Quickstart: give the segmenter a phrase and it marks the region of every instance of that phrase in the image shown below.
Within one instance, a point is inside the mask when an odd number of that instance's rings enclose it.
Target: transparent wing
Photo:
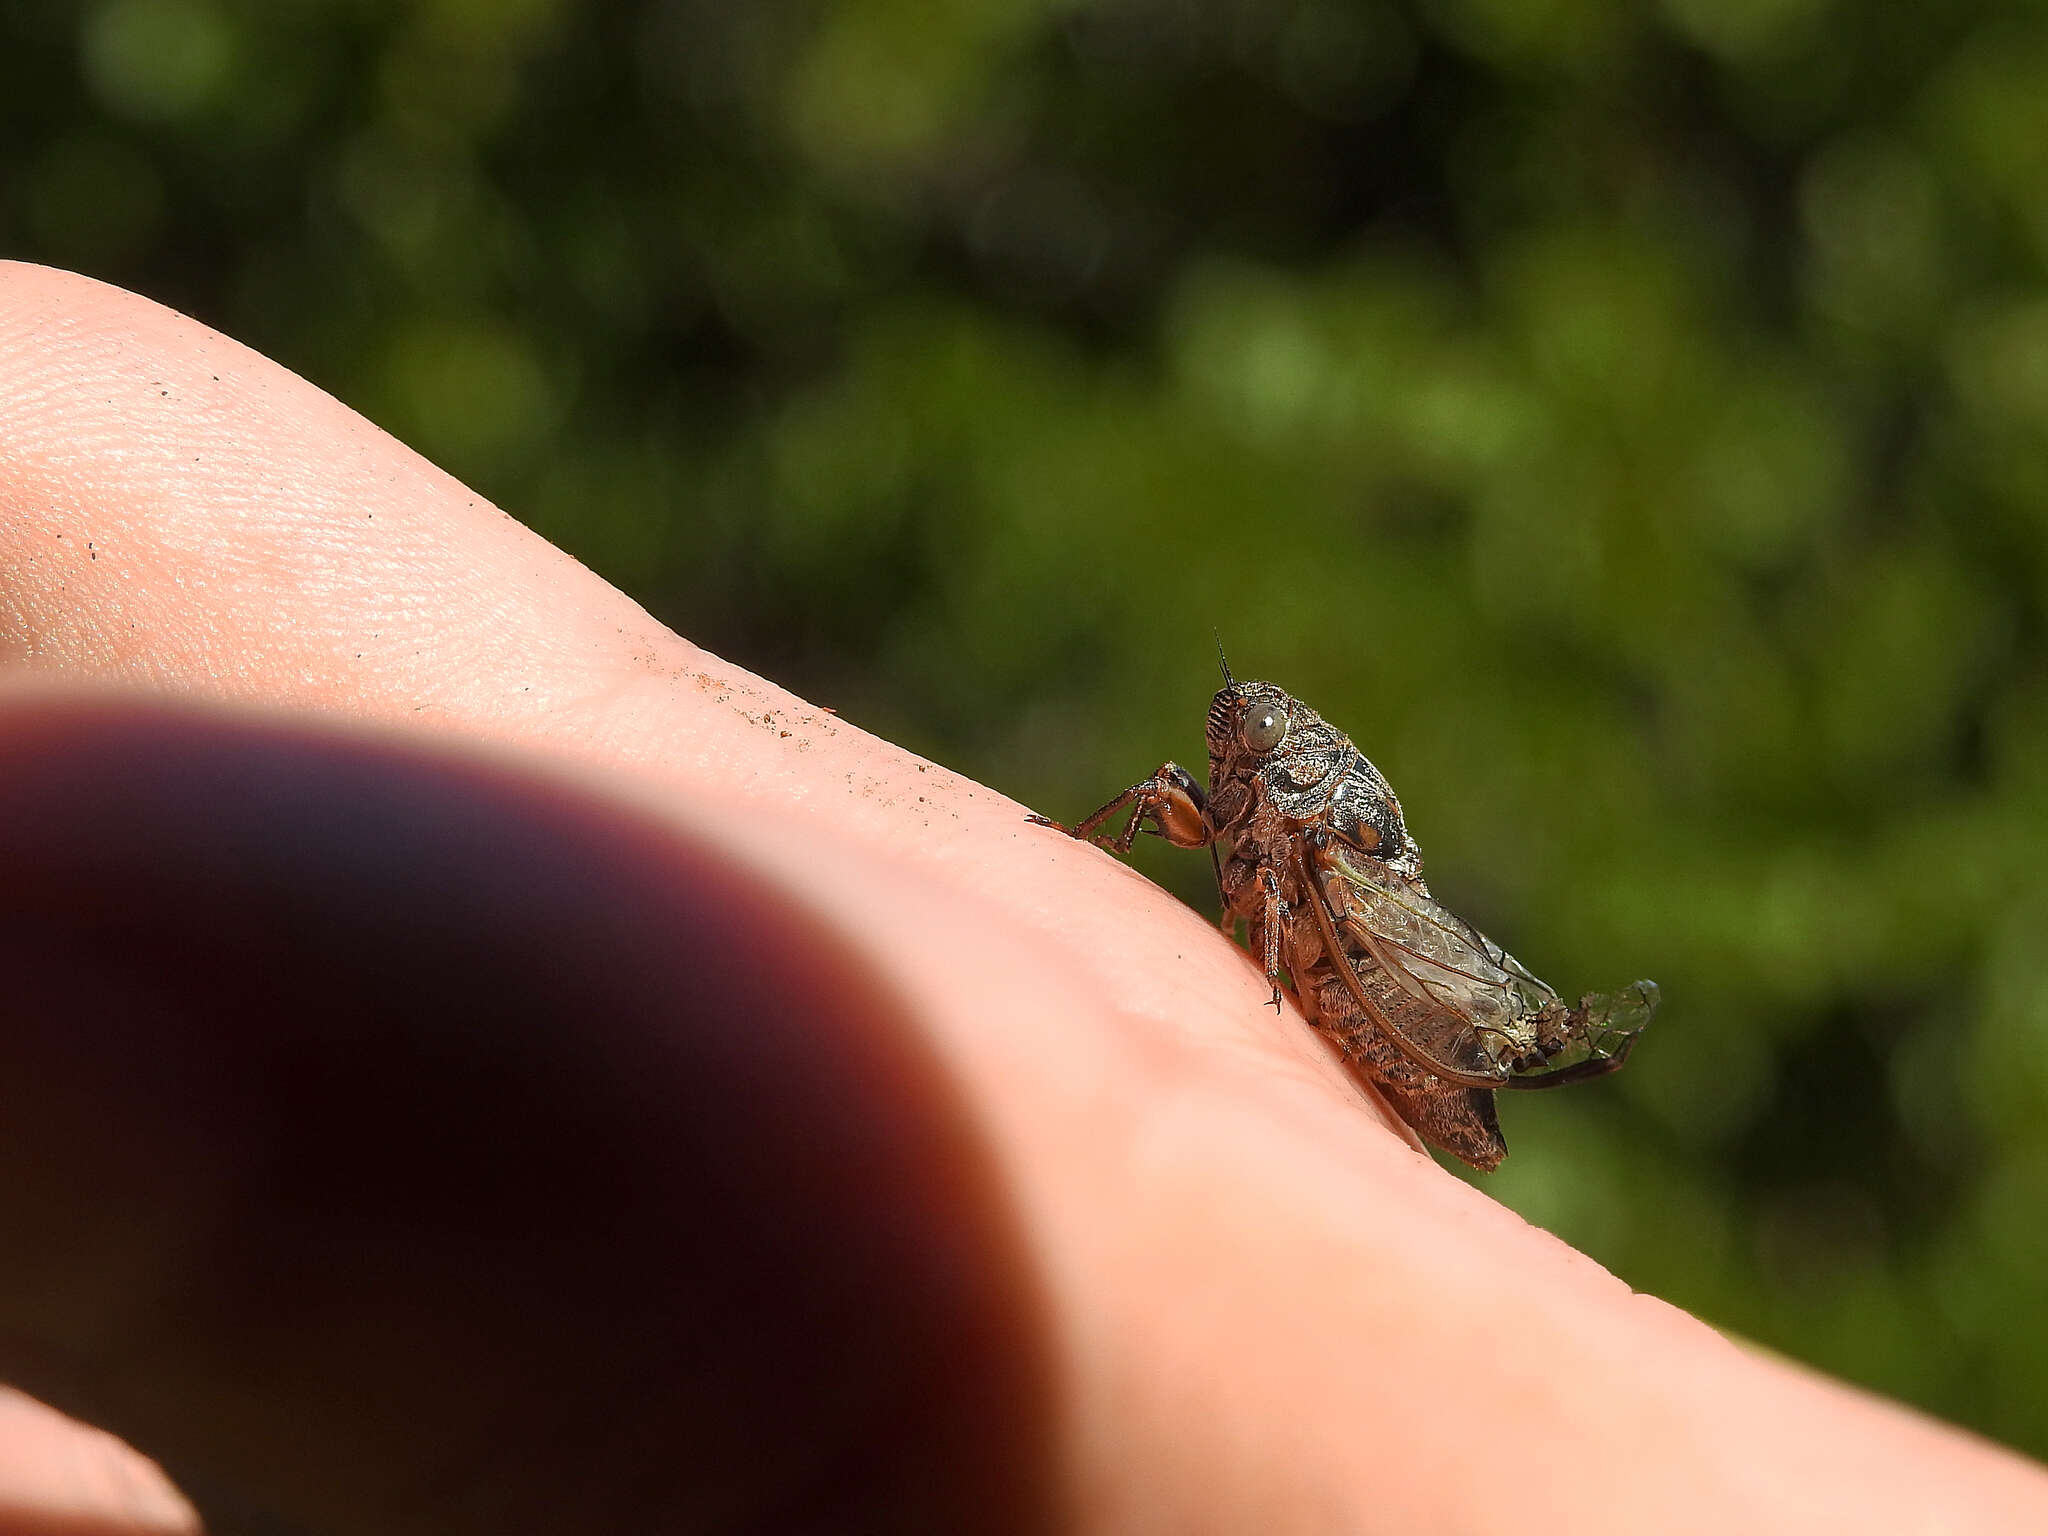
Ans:
[[[1347,987],[1412,1061],[1443,1078],[1473,1086],[1496,1086],[1512,1076],[1513,1064],[1538,1050],[1536,1020],[1561,1008],[1559,995],[1482,934],[1426,894],[1415,881],[1338,842],[1326,842],[1308,851],[1308,873],[1327,919],[1325,941]]]
[[[1518,1088],[1546,1088],[1584,1080],[1620,1069],[1657,1008],[1661,989],[1652,981],[1640,980],[1615,993],[1583,995],[1575,1008],[1560,1004],[1545,1008],[1535,1017],[1536,1045],[1531,1055],[1514,1064],[1515,1075],[1506,1086]]]

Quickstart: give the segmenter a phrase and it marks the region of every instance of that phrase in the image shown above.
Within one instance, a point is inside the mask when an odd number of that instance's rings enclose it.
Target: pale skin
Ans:
[[[1058,1528],[1085,1532],[2048,1530],[2048,1478],[2035,1464],[1732,1343],[1527,1225],[1426,1158],[1212,925],[1098,851],[1026,822],[1024,809],[713,658],[316,388],[193,321],[79,277],[19,265],[0,269],[0,846],[10,998],[0,1029],[0,1376],[172,1466],[223,1531],[260,1509],[315,1530]],[[0,1398],[0,1530],[188,1530],[191,1512],[120,1444],[20,1398]]]

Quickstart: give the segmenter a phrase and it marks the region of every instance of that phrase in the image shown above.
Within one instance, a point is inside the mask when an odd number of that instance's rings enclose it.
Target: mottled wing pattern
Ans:
[[[1431,898],[1419,883],[1340,843],[1330,842],[1312,852],[1311,864],[1345,962],[1373,1012],[1410,1058],[1440,1076],[1476,1087],[1500,1083],[1510,1076],[1510,1064],[1536,1045],[1534,1016],[1558,1002],[1557,995],[1483,935]]]

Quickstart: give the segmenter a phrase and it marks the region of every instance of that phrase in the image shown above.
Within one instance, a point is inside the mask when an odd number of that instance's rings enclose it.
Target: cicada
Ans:
[[[1279,1008],[1286,978],[1303,1014],[1363,1068],[1393,1107],[1424,1139],[1482,1170],[1495,1169],[1507,1154],[1493,1091],[1557,1087],[1621,1069],[1657,1003],[1658,988],[1647,980],[1567,1006],[1557,991],[1431,895],[1398,799],[1384,777],[1343,733],[1271,682],[1233,680],[1225,663],[1225,685],[1211,701],[1207,719],[1208,788],[1172,760],[1071,828],[1035,815],[1035,821],[1124,854],[1143,831],[1181,848],[1211,850],[1222,906],[1222,930],[1233,938],[1241,922]]]

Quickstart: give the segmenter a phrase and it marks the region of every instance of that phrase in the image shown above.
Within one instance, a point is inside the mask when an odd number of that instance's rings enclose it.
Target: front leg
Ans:
[[[1209,845],[1214,835],[1206,816],[1206,800],[1198,783],[1187,771],[1168,760],[1147,780],[1130,787],[1072,828],[1035,813],[1027,819],[1119,853],[1128,853],[1139,831],[1150,831],[1179,848],[1198,849]],[[1104,834],[1098,830],[1126,805],[1132,809],[1120,833]]]

